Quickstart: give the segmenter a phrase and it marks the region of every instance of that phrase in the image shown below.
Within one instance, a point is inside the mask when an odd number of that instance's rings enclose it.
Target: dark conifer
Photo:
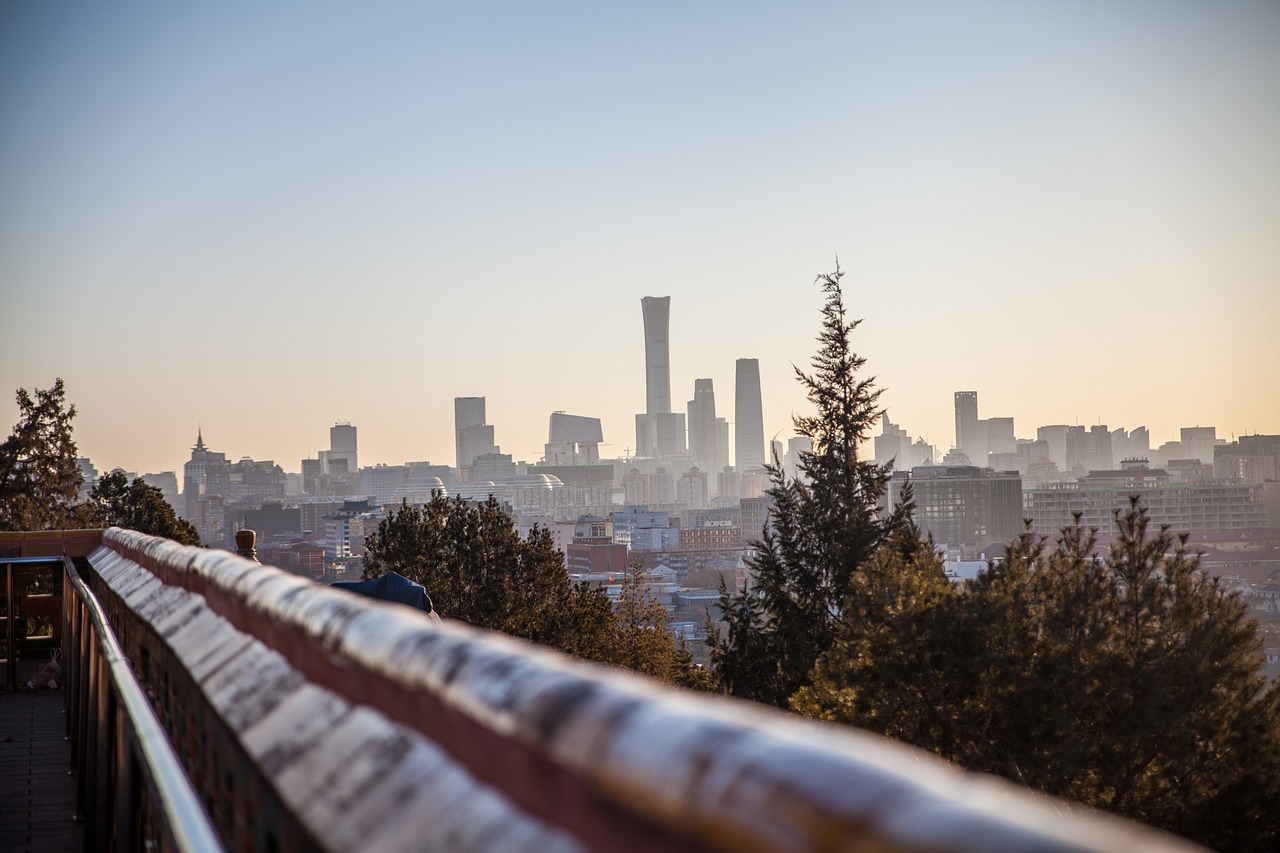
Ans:
[[[874,378],[860,376],[866,360],[853,350],[851,338],[860,321],[848,320],[840,284],[843,273],[838,267],[833,273],[821,275],[816,280],[826,297],[812,374],[796,368],[796,374],[815,410],[814,415],[794,418],[795,431],[812,441],[812,451],[800,453],[799,478],[789,479],[779,464],[770,465],[771,527],[754,545],[758,554],[749,562],[751,586],[744,595],[723,593],[726,634],[711,637],[713,665],[721,682],[731,694],[784,707],[792,694],[807,683],[816,659],[832,645],[844,613],[851,582],[892,529],[876,515],[888,482],[889,468],[861,458],[858,445],[868,437],[879,413]]]
[[[38,530],[79,526],[75,508],[83,478],[77,464],[77,450],[72,435],[71,423],[76,414],[75,406],[66,406],[64,381],[59,377],[51,389],[35,389],[34,397],[22,388],[16,392],[20,418],[12,433],[0,446],[0,530]]]

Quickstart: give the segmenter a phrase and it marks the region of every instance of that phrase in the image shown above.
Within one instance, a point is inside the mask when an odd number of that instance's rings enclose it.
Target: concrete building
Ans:
[[[881,434],[874,437],[874,458],[877,463],[883,465],[893,463],[895,469],[905,471],[918,466],[934,464],[934,448],[921,440],[913,440],[906,430],[890,422],[887,411],[881,414]]]
[[[707,507],[709,502],[708,485],[708,475],[696,467],[693,467],[680,476],[677,483],[677,502],[683,506],[694,509],[702,509]]]
[[[470,466],[472,460],[483,453],[496,452],[492,427],[487,427],[485,397],[455,397],[454,402],[456,455],[456,465],[459,477],[464,477],[464,469]]]
[[[354,474],[358,471],[357,438],[357,428],[348,423],[339,423],[330,428],[330,446],[327,454],[322,461],[322,468],[325,473],[335,473],[331,468],[338,459],[345,460],[345,473]]]
[[[668,412],[651,415],[653,434],[654,455],[659,458],[674,462],[676,456],[687,452],[685,414]]]
[[[567,414],[563,412],[553,412],[550,417],[548,441],[545,446],[544,461],[546,465],[593,465],[599,463],[599,446],[603,441],[601,419]]]
[[[754,358],[741,358],[736,361],[735,402],[735,467],[742,471],[761,467],[765,461],[765,447],[759,361]]]
[[[603,518],[585,517],[576,522],[572,541],[564,546],[566,568],[570,574],[605,574],[620,575],[626,570],[628,546],[614,541],[612,520]]]
[[[773,504],[773,498],[767,494],[762,496],[742,498],[739,505],[742,545],[747,545],[762,538],[765,530],[771,525],[771,515]]]
[[[796,436],[788,439],[785,461],[786,474],[793,479],[799,477],[800,473],[801,454],[812,453],[812,439],[802,436]],[[930,458],[926,461],[931,463],[932,448],[929,448]]]
[[[1195,458],[1208,465],[1212,465],[1214,461],[1214,448],[1219,442],[1216,436],[1216,427],[1200,427],[1183,427],[1180,431],[1183,458]]]
[[[665,550],[678,548],[680,544],[680,527],[671,523],[670,513],[665,511],[654,511],[641,506],[626,506],[610,514],[613,525],[614,542],[627,545],[632,551],[651,550]]]
[[[979,436],[977,395],[977,391],[956,391],[954,395],[954,409],[956,440],[954,445],[975,464],[985,464],[986,458],[985,442]]]
[[[144,483],[160,490],[166,502],[176,510],[180,505],[180,495],[177,477],[175,471],[164,471],[157,473],[149,473],[141,475]]]
[[[933,535],[936,543],[958,549],[971,558],[991,544],[1007,542],[1022,531],[1022,481],[1016,471],[995,471],[974,466],[919,466],[908,472],[898,472],[893,475],[887,497],[888,506],[895,505],[903,486],[909,481],[912,485],[917,508],[915,518],[922,528]]]
[[[1280,479],[1280,435],[1246,435],[1229,444],[1214,445],[1214,479],[1246,483],[1263,483]]]
[[[1194,484],[1173,482],[1171,474],[1163,469],[1131,469],[1119,471],[1091,472],[1079,481],[1055,484],[1024,492],[1024,511],[1037,533],[1051,536],[1072,523],[1074,513],[1080,513],[1083,526],[1096,528],[1104,535],[1115,535],[1117,531],[1112,513],[1128,509],[1130,495],[1138,494],[1149,513],[1152,527],[1168,524],[1175,533],[1204,533],[1266,526],[1267,516],[1260,486],[1249,484]]]
[[[195,523],[198,516],[198,503],[202,495],[206,493],[210,465],[226,464],[226,457],[224,453],[211,451],[203,444],[202,431],[198,429],[197,444],[192,448],[190,460],[184,464],[183,483],[184,517]]]

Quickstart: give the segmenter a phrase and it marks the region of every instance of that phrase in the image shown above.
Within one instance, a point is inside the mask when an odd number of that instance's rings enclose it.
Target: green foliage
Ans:
[[[1280,839],[1280,813],[1267,807],[1280,799],[1280,686],[1268,687],[1260,674],[1259,639],[1243,602],[1198,569],[1197,560],[1166,528],[1150,534],[1146,510],[1135,500],[1118,516],[1120,535],[1104,559],[1094,558],[1095,535],[1077,525],[1065,529],[1053,547],[1027,533],[1011,544],[1008,557],[961,590],[949,591],[923,556],[910,561],[890,547],[883,550],[856,582],[889,593],[846,622],[839,640],[818,662],[812,685],[793,696],[792,707],[801,713],[860,726],[902,738],[978,770],[1006,775],[1035,788],[1134,818],[1224,849],[1266,849]]]
[[[20,417],[11,434],[0,446],[0,530],[35,530],[68,528],[81,526],[75,507],[79,489],[83,480],[77,465],[77,450],[72,435],[71,422],[76,413],[74,406],[66,406],[64,381],[58,378],[53,387],[46,390],[36,389],[34,396],[20,388],[16,394]]]
[[[667,631],[667,614],[661,606],[647,599],[633,578],[624,584],[624,594],[616,615],[602,589],[570,582],[561,552],[555,548],[549,530],[536,527],[522,541],[511,519],[493,497],[478,505],[438,495],[422,508],[401,504],[366,541],[365,578],[372,578],[392,570],[425,586],[437,610],[445,616],[534,641],[589,660],[625,666],[671,683],[698,685],[699,679],[687,650],[675,648]]]
[[[852,349],[837,272],[818,278],[827,296],[813,374],[796,371],[817,413],[796,420],[797,432],[813,439],[813,452],[801,456],[802,477],[791,481],[773,467],[771,528],[761,537],[746,594],[720,587],[725,631],[710,638],[713,673],[729,693],[898,737],[976,770],[1004,775],[1029,786],[1143,821],[1224,850],[1272,850],[1280,841],[1280,685],[1268,685],[1261,673],[1260,638],[1242,600],[1199,570],[1198,559],[1167,528],[1152,532],[1138,499],[1116,517],[1120,536],[1103,559],[1096,556],[1096,535],[1075,523],[1052,544],[1027,532],[1010,544],[1007,556],[960,589],[947,581],[931,541],[915,526],[910,488],[884,517],[876,515],[889,470],[858,458],[857,447],[872,425],[879,391],[858,375],[865,362]]]
[[[614,612],[614,630],[603,649],[604,653],[592,659],[628,668],[670,684],[704,690],[710,688],[710,678],[706,671],[693,665],[691,653],[683,642],[678,646],[674,645],[667,629],[669,618],[666,610],[661,603],[649,597],[642,584],[639,571],[633,568],[624,575],[618,602]]]
[[[812,440],[812,451],[800,454],[800,478],[789,480],[779,465],[770,465],[771,527],[755,545],[758,555],[750,561],[752,587],[745,595],[722,592],[726,635],[711,635],[711,660],[718,679],[731,694],[784,707],[792,694],[806,684],[817,658],[835,642],[851,582],[902,518],[895,514],[886,522],[877,517],[877,506],[887,487],[889,468],[860,458],[858,448],[875,424],[879,394],[872,378],[859,378],[866,360],[853,351],[850,337],[860,321],[848,321],[840,286],[841,270],[817,278],[826,296],[819,345],[810,373],[795,371],[817,413],[795,419],[795,432]]]
[[[170,539],[180,544],[201,545],[198,531],[190,522],[177,516],[173,508],[165,499],[161,490],[137,478],[130,484],[122,471],[115,471],[101,478],[91,491],[87,503],[82,506],[81,517],[87,522],[96,526],[116,526]]]

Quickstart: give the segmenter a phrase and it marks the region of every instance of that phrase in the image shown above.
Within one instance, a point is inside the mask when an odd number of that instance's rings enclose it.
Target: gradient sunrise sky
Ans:
[[[790,368],[810,359],[822,299],[812,280],[841,260],[852,315],[866,318],[855,338],[894,421],[945,450],[954,440],[952,392],[978,390],[981,416],[1014,416],[1019,437],[1048,422],[1150,427],[1153,445],[1176,438],[1180,426],[1215,425],[1221,437],[1280,429],[1280,2],[1228,2],[601,3],[11,2],[0,8],[0,431],[17,421],[11,392],[66,379],[80,449],[102,469],[179,470],[200,427],[213,449],[299,468],[340,420],[359,427],[361,464],[454,460],[452,398],[483,394],[503,451],[537,461],[553,409],[603,418],[608,456],[634,446],[634,416],[645,404],[641,296],[671,296],[672,395],[679,411],[698,377],[714,378],[720,413],[732,419],[735,358],[760,358],[767,437],[789,437],[791,413],[808,409]]]

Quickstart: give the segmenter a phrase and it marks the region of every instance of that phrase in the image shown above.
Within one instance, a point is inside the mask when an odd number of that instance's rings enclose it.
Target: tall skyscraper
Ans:
[[[736,366],[735,399],[735,466],[740,470],[747,470],[761,467],[765,460],[765,449],[759,365],[758,359],[737,359]]]
[[[637,415],[637,445],[636,452],[638,456],[654,456],[657,440],[656,415],[671,413],[669,335],[670,297],[643,297],[642,302],[645,342],[646,382],[646,409],[643,415]]]
[[[695,465],[705,472],[718,472],[717,437],[715,399],[712,379],[695,379],[694,399],[687,403],[689,447]]]
[[[455,412],[456,462],[460,477],[464,468],[470,466],[475,457],[483,454],[497,452],[494,444],[492,426],[486,425],[485,397],[456,397],[454,402]]]
[[[970,463],[977,466],[986,466],[986,448],[980,445],[978,418],[977,391],[956,391],[954,395],[956,434],[956,447],[969,457]]]

